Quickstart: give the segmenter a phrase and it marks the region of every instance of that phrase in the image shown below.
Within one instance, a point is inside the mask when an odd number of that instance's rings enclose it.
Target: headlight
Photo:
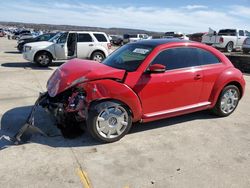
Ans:
[[[50,97],[55,97],[58,93],[59,88],[60,86],[60,82],[61,78],[60,71],[58,68],[52,75],[48,81],[47,84],[47,89]]]
[[[30,46],[25,46],[24,51],[26,52],[31,50],[33,48]]]

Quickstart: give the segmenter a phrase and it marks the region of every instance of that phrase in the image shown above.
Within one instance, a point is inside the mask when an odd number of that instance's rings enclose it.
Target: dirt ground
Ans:
[[[155,187],[160,188],[173,187],[190,188],[211,187],[250,188],[250,75],[244,74],[247,83],[245,95],[234,113],[227,118],[220,118],[210,115],[206,111],[144,124],[134,125],[130,133],[118,142],[110,144],[101,144],[92,139],[89,134],[85,133],[79,137],[72,139],[65,139],[59,130],[55,127],[53,119],[41,109],[36,113],[36,125],[47,133],[50,137],[45,137],[37,135],[32,136],[30,142],[25,144],[16,146],[8,141],[8,136],[13,136],[26,120],[28,114],[40,91],[45,91],[46,81],[60,63],[48,68],[40,68],[24,60],[21,54],[16,51],[16,41],[0,38],[0,162],[0,187],[52,187],[73,187],[116,188],[140,188]]]

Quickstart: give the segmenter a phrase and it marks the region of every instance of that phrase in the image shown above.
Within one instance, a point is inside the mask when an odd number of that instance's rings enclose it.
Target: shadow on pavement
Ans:
[[[52,70],[54,69],[50,68],[51,67],[54,67],[62,65],[65,62],[60,62],[52,63],[52,66],[51,64],[50,67],[47,67],[39,67],[38,65],[28,62],[11,62],[7,63],[2,63],[1,65],[2,67],[15,68],[33,69],[34,70]]]
[[[35,118],[35,125],[45,133],[49,136],[46,137],[39,134],[31,134],[31,132],[25,135],[24,140],[29,142],[42,144],[43,145],[47,145],[53,147],[73,147],[97,145],[101,144],[96,141],[88,134],[79,135],[79,134],[75,137],[70,139],[64,138],[61,132],[57,127],[55,123],[54,119],[50,114],[45,112],[41,107],[36,111]],[[0,150],[8,147],[9,146],[14,145],[13,141],[11,140],[21,127],[25,124],[27,118],[31,110],[32,106],[26,106],[24,107],[20,107],[12,109],[8,111],[1,117],[0,132]]]
[[[55,123],[54,119],[50,114],[45,112],[41,107],[36,111],[35,120],[35,125],[48,135],[47,137],[36,134],[26,134],[26,139],[30,140],[27,142],[37,143],[53,147],[80,147],[98,145],[102,143],[94,140],[87,132],[83,134],[78,134],[76,138],[74,135],[72,139],[65,138],[62,134],[61,130],[58,129]],[[3,115],[1,119],[0,130],[0,149],[8,148],[6,147],[13,145],[13,142],[8,139],[13,137],[26,121],[26,117],[27,118],[32,106],[25,106],[12,109],[8,111]],[[130,132],[130,134],[134,134],[138,132],[147,131],[158,128],[175,125],[184,122],[192,121],[198,119],[210,119],[217,118],[217,116],[212,116],[206,111],[201,111],[203,112],[198,112],[181,116],[161,120],[143,124],[135,123]]]
[[[6,51],[3,53],[12,54],[21,54],[21,52],[17,51]]]

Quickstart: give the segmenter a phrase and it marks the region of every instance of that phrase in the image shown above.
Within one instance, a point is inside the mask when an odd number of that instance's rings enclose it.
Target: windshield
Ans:
[[[128,44],[120,48],[114,52],[103,61],[103,64],[107,65],[114,68],[121,69],[131,72],[136,70],[141,64],[151,51],[152,51],[153,47],[140,44]]]
[[[54,36],[49,40],[47,41],[52,42],[53,42],[53,41],[58,39],[63,33],[58,33]]]

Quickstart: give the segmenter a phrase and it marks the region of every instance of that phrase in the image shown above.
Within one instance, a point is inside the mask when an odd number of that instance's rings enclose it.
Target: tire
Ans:
[[[93,137],[99,141],[106,143],[109,143],[114,142],[119,140],[126,135],[129,131],[132,125],[132,121],[131,114],[128,108],[124,105],[120,103],[116,102],[107,101],[105,102],[98,103],[92,105],[89,111],[89,114],[87,120],[87,128],[90,133]]]
[[[105,59],[105,55],[101,52],[97,51],[98,52],[94,52],[91,56],[91,60],[98,61],[96,62],[101,62]]]
[[[229,53],[233,51],[233,48],[234,44],[231,40],[230,42],[227,43],[229,44],[227,44],[225,49],[227,53],[228,51]]]
[[[237,86],[233,85],[227,85],[222,91],[216,103],[216,104],[212,110],[213,113],[218,116],[223,117],[229,116],[232,112],[233,113],[237,106],[239,102],[240,98],[240,94],[239,89]]]
[[[35,63],[42,67],[47,67],[52,63],[52,59],[51,55],[47,52],[39,52],[39,53],[35,55],[35,60],[34,58]]]
[[[250,51],[250,50],[247,49],[243,49],[243,53],[246,54],[248,54]]]
[[[20,45],[20,43],[17,47],[17,48],[19,52],[23,52],[23,45]]]

